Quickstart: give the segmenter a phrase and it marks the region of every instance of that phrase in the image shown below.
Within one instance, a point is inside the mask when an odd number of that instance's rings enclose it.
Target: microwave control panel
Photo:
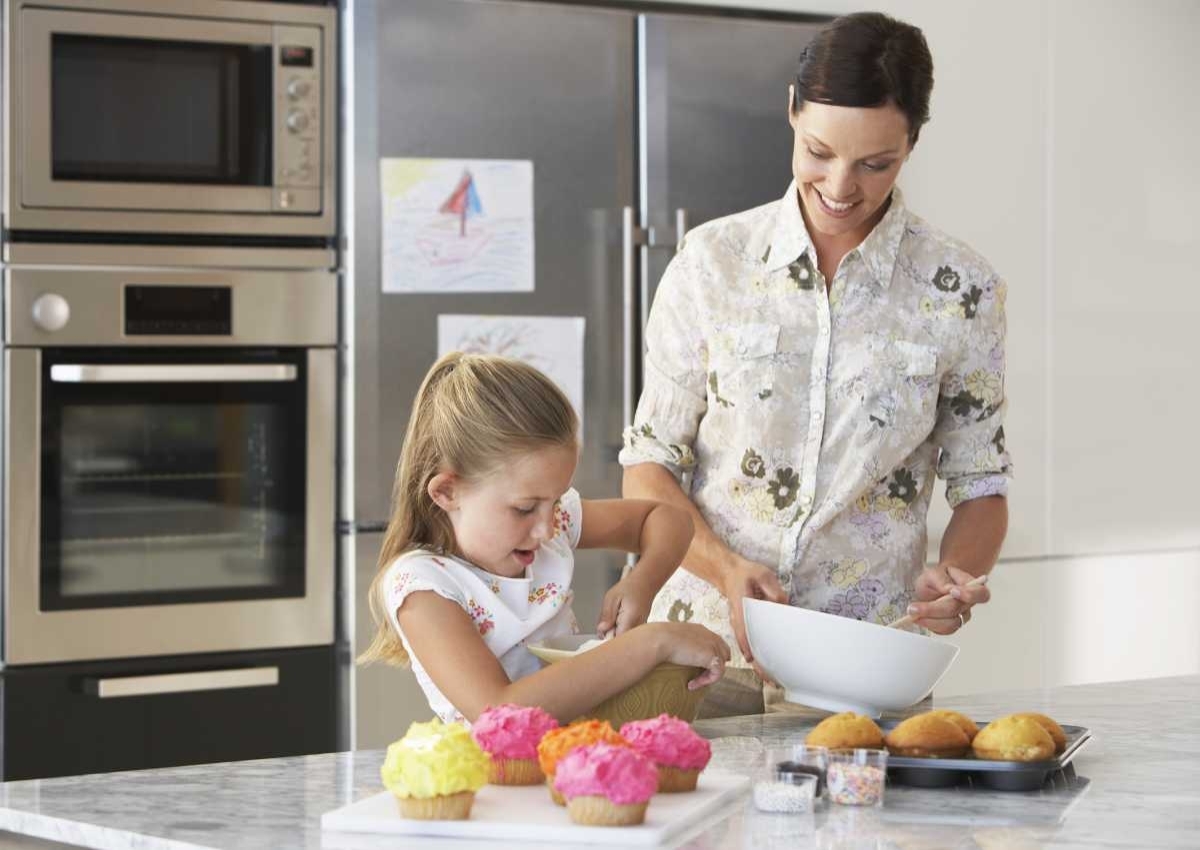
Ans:
[[[323,165],[322,139],[323,131],[322,30],[318,27],[276,25],[274,29],[275,146],[274,207],[277,212],[316,213],[321,211],[321,192]]]

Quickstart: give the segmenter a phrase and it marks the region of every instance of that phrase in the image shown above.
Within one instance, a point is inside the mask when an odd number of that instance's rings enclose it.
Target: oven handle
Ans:
[[[51,366],[50,375],[52,381],[58,383],[174,383],[197,382],[277,382],[294,381],[297,377],[297,367],[290,364],[124,364],[117,365],[84,364],[56,364]]]
[[[263,667],[234,669],[94,679],[85,680],[85,691],[101,699],[162,694],[279,685],[279,668],[275,666]]]

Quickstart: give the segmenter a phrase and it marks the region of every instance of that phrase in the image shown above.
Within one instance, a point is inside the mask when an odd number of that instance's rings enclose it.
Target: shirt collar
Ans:
[[[858,253],[877,282],[885,289],[890,285],[901,242],[906,228],[908,216],[900,188],[894,186],[888,211],[863,242],[850,253]],[[768,273],[786,267],[808,251],[815,266],[815,252],[802,215],[796,183],[792,181],[780,203],[768,251],[761,255]]]

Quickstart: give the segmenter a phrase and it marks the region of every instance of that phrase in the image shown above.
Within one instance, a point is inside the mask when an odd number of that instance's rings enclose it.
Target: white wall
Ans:
[[[936,61],[932,115],[902,179],[909,205],[928,220],[975,245],[1009,281],[1009,410],[1006,432],[1017,471],[1010,494],[1011,530],[993,582],[994,599],[955,640],[964,650],[938,691],[944,694],[1200,672],[1200,500],[1192,495],[1200,464],[1193,436],[1200,413],[1200,276],[1193,267],[1200,244],[1200,104],[1199,4],[1191,0],[1095,0],[923,2],[916,0],[794,2],[730,0],[714,5],[838,14],[871,7],[922,26]],[[931,552],[949,512],[939,503],[931,515]]]

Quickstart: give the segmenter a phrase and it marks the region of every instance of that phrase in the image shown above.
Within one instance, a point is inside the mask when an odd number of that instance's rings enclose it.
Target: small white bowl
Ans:
[[[769,601],[744,598],[743,608],[748,640],[756,662],[785,690],[788,701],[835,712],[850,711],[872,717],[906,708],[925,698],[947,671],[959,652],[959,647],[915,633]]]

